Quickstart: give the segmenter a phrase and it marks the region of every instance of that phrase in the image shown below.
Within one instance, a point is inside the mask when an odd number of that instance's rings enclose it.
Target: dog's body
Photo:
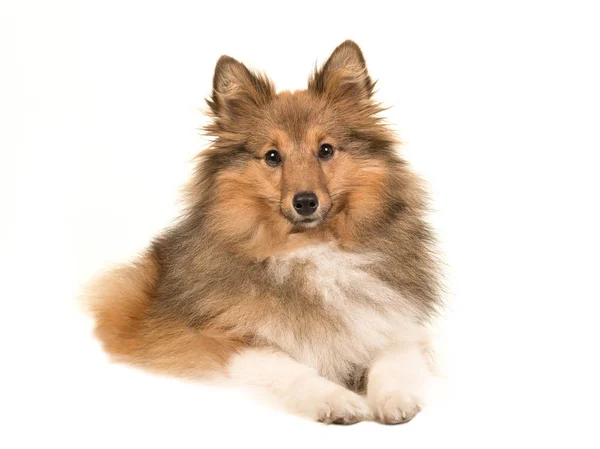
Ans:
[[[438,305],[438,286],[431,235],[423,219],[425,208],[420,183],[394,151],[395,139],[377,116],[381,109],[371,98],[373,87],[360,49],[349,40],[338,47],[321,70],[315,72],[306,91],[276,93],[266,77],[253,73],[232,58],[222,57],[217,64],[210,106],[215,119],[207,130],[216,140],[203,154],[189,189],[189,207],[177,225],[158,238],[136,263],[116,269],[92,286],[92,307],[97,320],[97,333],[107,351],[121,360],[151,369],[194,378],[223,376],[248,385],[270,389],[290,410],[324,422],[354,422],[374,416],[382,422],[395,423],[407,421],[420,409],[419,391],[429,372],[426,324]]]

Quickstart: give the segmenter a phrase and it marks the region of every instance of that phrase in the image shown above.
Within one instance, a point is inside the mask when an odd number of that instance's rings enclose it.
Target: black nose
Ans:
[[[296,212],[301,215],[306,216],[313,214],[317,209],[319,204],[317,195],[312,192],[300,192],[295,195],[293,199],[293,206]]]

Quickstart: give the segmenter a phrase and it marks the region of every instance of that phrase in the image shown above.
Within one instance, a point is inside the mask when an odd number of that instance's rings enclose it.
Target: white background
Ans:
[[[600,82],[599,15],[591,2],[300,2],[296,4],[248,2],[18,1],[0,2],[0,206],[1,296],[0,445],[4,447],[378,447],[548,447],[558,443],[574,447],[597,447],[598,403],[599,221]],[[403,154],[429,183],[433,201],[432,219],[448,264],[448,313],[440,328],[445,329],[447,387],[436,402],[408,425],[389,427],[367,422],[350,427],[322,426],[273,411],[236,393],[155,377],[108,362],[90,335],[91,323],[76,307],[75,297],[84,282],[99,269],[130,258],[178,213],[178,191],[190,172],[190,160],[207,143],[199,134],[215,61],[223,52],[268,73],[280,89],[304,89],[309,71],[347,37],[362,45],[372,76],[379,80],[377,98],[392,107],[386,114],[404,142]]]

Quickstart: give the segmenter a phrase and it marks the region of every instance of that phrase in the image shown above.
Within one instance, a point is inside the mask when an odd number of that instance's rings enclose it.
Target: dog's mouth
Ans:
[[[317,226],[323,221],[321,218],[315,217],[313,218],[306,218],[298,220],[294,220],[292,223],[297,227],[306,229],[311,228],[313,228]]]
[[[293,226],[293,232],[301,232],[301,231],[318,227],[321,224],[328,218],[329,212],[332,208],[328,208],[328,209],[324,211],[313,216],[306,217],[302,217],[288,213],[285,211],[281,211],[281,213]]]

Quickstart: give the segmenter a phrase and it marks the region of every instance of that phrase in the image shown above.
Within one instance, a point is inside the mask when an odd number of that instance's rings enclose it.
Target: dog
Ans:
[[[432,373],[431,341],[427,327],[441,307],[436,241],[426,221],[427,203],[422,183],[396,151],[399,142],[381,117],[382,105],[373,99],[375,82],[370,78],[362,51],[356,43],[345,40],[309,78],[307,90],[277,92],[268,77],[225,55],[216,64],[211,95],[207,101],[212,119],[205,130],[213,139],[209,147],[198,155],[196,169],[186,190],[186,209],[175,225],[160,234],[136,260],[101,276],[88,290],[89,305],[95,319],[95,334],[113,359],[160,373],[198,380],[219,378],[271,393],[288,411],[322,423],[348,424],[373,419],[390,425],[410,421],[423,406],[422,392]]]

